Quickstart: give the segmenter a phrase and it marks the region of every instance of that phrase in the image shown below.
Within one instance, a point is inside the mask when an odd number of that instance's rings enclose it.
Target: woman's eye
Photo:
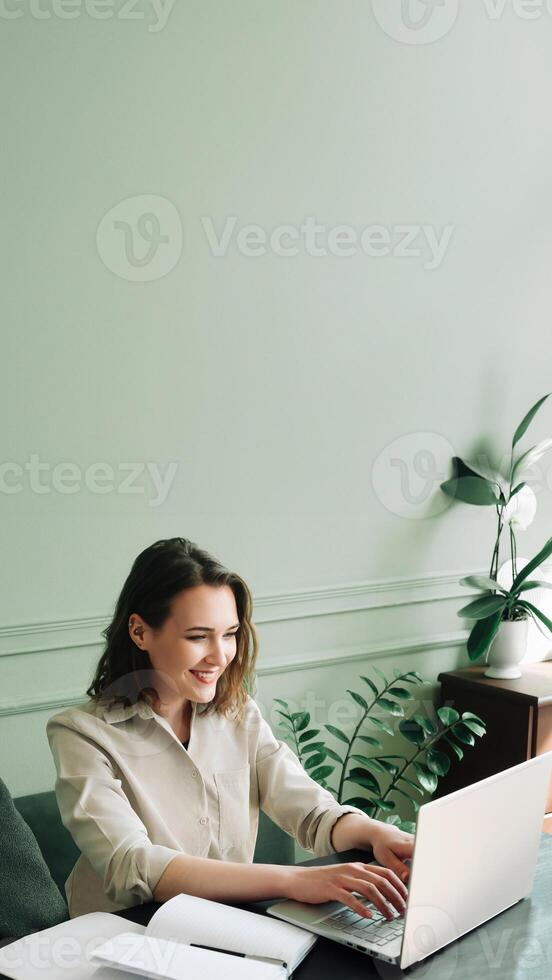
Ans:
[[[189,639],[193,641],[196,640],[206,639],[204,635],[197,635],[199,636],[189,637]],[[237,630],[236,632],[225,634],[226,637],[236,637],[237,633]]]

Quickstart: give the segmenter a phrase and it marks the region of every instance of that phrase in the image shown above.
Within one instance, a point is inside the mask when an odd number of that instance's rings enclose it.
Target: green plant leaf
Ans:
[[[325,728],[335,737],[342,741],[349,746],[349,740],[345,733],[340,729],[332,725],[325,724]]]
[[[392,814],[385,817],[385,822],[391,825],[400,826],[401,822],[400,816],[396,814]]]
[[[375,806],[373,802],[367,798],[361,797],[353,797],[344,801],[343,805],[355,806],[359,808],[364,810],[368,809],[371,811],[375,811]]]
[[[373,681],[369,678],[367,676],[361,675],[361,679],[369,686],[373,694],[377,697],[379,692],[377,687]]]
[[[362,763],[366,767],[376,772],[385,772],[384,768],[379,763],[377,759],[372,759],[369,757],[359,754],[351,754],[350,758]]]
[[[463,724],[472,732],[476,735],[480,737],[484,736],[486,733],[486,728],[477,722],[463,714],[462,717]]]
[[[404,700],[409,700],[413,698],[413,693],[405,688],[400,686],[394,686],[390,688],[388,693],[392,695],[397,698]]]
[[[425,739],[425,734],[423,728],[414,719],[404,719],[399,722],[399,730],[406,739],[416,745],[421,745]]]
[[[488,594],[469,603],[457,612],[458,617],[473,619],[485,619],[498,612],[502,612],[506,605],[506,601],[505,597]]]
[[[316,741],[318,742],[313,742],[308,745],[301,746],[301,751],[303,755],[305,755],[314,751],[327,751],[326,744],[322,741]]]
[[[280,704],[281,705],[287,709],[288,707],[288,703],[284,700],[277,698],[273,698],[273,701]]]
[[[459,584],[476,588],[483,591],[490,591],[495,590],[507,594],[507,590],[502,587],[496,580],[485,576],[475,575],[469,575],[460,579]]]
[[[552,449],[552,439],[547,438],[529,449],[516,461],[512,468],[510,480],[513,482],[514,476],[520,469],[524,470],[530,468],[548,452]],[[511,496],[513,496],[513,491]]]
[[[386,676],[381,669],[374,665],[372,665],[372,668],[376,674],[380,677],[386,687],[389,682]]]
[[[317,780],[324,779],[328,776],[334,771],[335,766],[321,766],[321,767],[314,770],[310,773],[311,778]]]
[[[451,761],[448,755],[433,748],[429,748],[426,753],[426,763],[429,769],[438,776],[446,775],[449,770],[451,765]]]
[[[320,730],[316,729],[310,729],[301,734],[298,739],[298,743],[301,744],[308,741],[320,733]]]
[[[385,771],[392,776],[396,775],[400,767],[395,763],[391,762],[387,759],[381,757],[377,760]]]
[[[438,783],[437,776],[425,765],[419,762],[414,762],[413,767],[421,786],[429,793],[433,793],[437,787]]]
[[[375,800],[375,804],[377,808],[386,811],[391,811],[395,809],[396,805],[394,801],[390,800]]]
[[[378,748],[382,747],[380,740],[374,737],[366,735],[357,735],[356,737],[361,740],[374,747]]]
[[[406,833],[410,833],[415,834],[416,832],[416,823],[412,821],[402,821],[401,826],[401,830]]]
[[[466,476],[450,479],[441,484],[441,489],[445,494],[465,503],[481,506],[495,506],[499,499],[496,484],[486,478],[477,476]]]
[[[362,767],[353,767],[346,777],[346,779],[364,787],[375,793],[379,796],[381,792],[378,781],[374,775],[366,769]]]
[[[521,483],[517,484],[511,492],[509,498],[510,500],[522,490],[528,484],[525,482],[519,482]]]
[[[392,726],[386,721],[380,718],[373,716],[369,715],[367,719],[369,721],[374,725],[391,736],[395,736],[395,732]]]
[[[552,589],[552,583],[548,581],[540,580],[529,580],[524,582],[519,586],[517,591],[520,593],[531,589],[538,588],[545,588]]]
[[[318,752],[311,756],[305,761],[304,766],[305,770],[309,770],[316,767],[321,765],[325,761],[326,757],[326,752],[324,751],[322,752]]]
[[[327,756],[338,762],[343,765],[345,761],[335,751],[330,748],[326,747],[325,751]]]
[[[365,699],[359,694],[351,690],[347,689],[347,693],[349,693],[356,703],[360,705],[363,709],[368,710],[368,705]]]
[[[423,790],[419,785],[409,778],[403,775],[399,777],[399,779],[409,785],[414,789],[421,795],[423,795]]]
[[[460,741],[471,746],[475,745],[475,739],[473,734],[466,725],[461,722],[454,726],[452,730],[455,737]]]
[[[467,650],[470,660],[473,661],[486,652],[498,630],[502,616],[502,612],[500,611],[484,619],[476,621],[471,631],[467,641]]]
[[[438,730],[437,726],[429,719],[422,715],[417,713],[412,716],[413,720],[417,722],[427,735],[435,735]]]
[[[395,785],[391,788],[390,788],[389,792],[397,793],[405,798],[410,801],[411,799],[411,795],[401,788]]]
[[[443,740],[451,747],[460,761],[463,759],[464,752],[453,740],[446,736],[443,736]]]
[[[474,721],[484,728],[486,723],[478,716],[472,712],[467,711],[462,713],[462,720],[470,719]]]
[[[548,394],[540,398],[531,408],[517,428],[514,434],[512,442],[512,448],[516,445],[525,433],[534,417],[542,405],[550,395],[550,392]]]
[[[404,717],[404,708],[397,702],[384,697],[379,697],[377,703],[383,710],[392,715],[398,717]]]
[[[423,684],[425,682],[422,676],[416,671],[409,671],[399,676],[403,681],[409,683],[418,683]]]
[[[289,733],[289,734],[294,736],[294,731],[292,727],[285,722],[282,721],[278,722],[278,728],[279,728]]]
[[[420,808],[420,804],[415,800],[411,798],[411,805],[415,812],[418,813]]]
[[[518,605],[520,605],[527,609],[540,619],[543,624],[552,632],[552,621],[543,613],[535,606],[531,603],[525,600],[519,600]]]
[[[460,714],[454,709],[448,706],[444,706],[437,708],[437,714],[442,723],[446,726],[453,724],[460,719]]]
[[[276,709],[276,713],[283,717],[285,720],[290,722],[291,724],[291,716],[290,716],[284,712],[278,709]]]
[[[518,586],[530,576],[532,572],[552,554],[552,537],[550,537],[541,550],[518,574],[514,580],[511,587],[510,592],[515,593]]]
[[[296,731],[301,731],[306,728],[310,721],[310,714],[307,712],[297,712],[292,714],[292,719],[294,723]]]
[[[459,478],[469,476],[480,478],[483,478],[481,474],[477,472],[459,457],[452,457],[453,471],[455,476]]]

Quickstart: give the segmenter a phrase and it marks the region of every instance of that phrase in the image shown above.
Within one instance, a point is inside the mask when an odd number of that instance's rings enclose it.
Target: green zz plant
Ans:
[[[277,698],[273,700],[282,707],[275,709],[282,719],[278,724],[282,737],[292,745],[301,763],[310,776],[333,794],[339,803],[355,805],[371,817],[385,820],[408,832],[414,832],[416,815],[420,807],[419,797],[436,792],[439,777],[447,774],[453,761],[462,760],[465,748],[475,746],[475,738],[486,734],[486,724],[475,714],[466,711],[461,715],[453,708],[444,706],[437,709],[438,724],[417,712],[406,719],[403,705],[415,699],[415,688],[425,682],[417,671],[402,672],[395,668],[392,681],[378,668],[372,666],[377,682],[366,676],[361,676],[369,690],[368,700],[357,691],[346,690],[361,710],[361,715],[350,738],[338,727],[328,724],[323,726],[336,741],[340,753],[320,739],[321,730],[311,726],[311,717],[307,711],[290,712],[287,701]],[[403,754],[381,754],[380,732],[404,741]],[[404,820],[393,812],[396,808],[396,795],[407,799],[414,816],[414,820]],[[367,791],[368,796],[348,796],[348,783]],[[398,718],[398,733],[391,722]]]

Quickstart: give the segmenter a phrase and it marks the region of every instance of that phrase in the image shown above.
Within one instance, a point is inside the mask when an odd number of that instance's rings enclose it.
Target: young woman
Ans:
[[[57,770],[56,793],[61,816],[81,852],[65,886],[71,918],[92,911],[113,911],[154,900],[162,903],[182,891],[214,900],[244,901],[290,898],[309,903],[338,900],[360,914],[369,914],[354,892],[369,899],[387,916],[404,911],[413,837],[369,816],[354,806],[342,805],[306,773],[292,749],[276,739],[249,692],[259,644],[252,620],[252,596],[245,582],[192,542],[179,537],[156,542],[137,556],[117,602],[113,620],[104,632],[107,643],[83,705],[62,711],[48,720],[47,734]],[[357,862],[313,868],[252,863],[260,809],[317,857],[354,847],[372,848],[379,865]]]

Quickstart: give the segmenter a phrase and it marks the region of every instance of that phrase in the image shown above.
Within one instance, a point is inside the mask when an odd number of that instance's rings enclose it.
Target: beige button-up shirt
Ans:
[[[276,739],[254,699],[249,696],[241,723],[216,713],[205,716],[194,702],[187,750],[166,719],[142,701],[132,706],[100,706],[92,701],[63,711],[49,718],[46,729],[57,772],[55,790],[61,817],[81,853],[65,884],[70,918],[92,911],[115,911],[153,900],[153,891],[169,862],[181,853],[236,862],[252,862],[260,809],[307,850],[320,857],[335,852],[329,840],[333,825],[343,813],[363,811],[351,805],[340,805],[331,794],[310,777],[287,744]]]

